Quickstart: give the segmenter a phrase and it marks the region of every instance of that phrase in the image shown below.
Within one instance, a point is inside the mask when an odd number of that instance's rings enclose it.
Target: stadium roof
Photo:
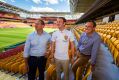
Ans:
[[[36,16],[34,17],[39,17],[39,15],[44,16],[52,16],[50,17],[55,16],[57,17],[60,16],[70,15],[70,12],[36,12],[28,11],[23,9],[10,4],[6,3],[0,1],[0,10],[1,10],[14,13],[19,14],[21,14],[22,17],[26,17],[25,16],[28,17],[32,16],[30,17]],[[27,15],[28,15],[29,16],[27,16]]]
[[[83,13],[87,11],[91,6],[94,2],[96,0],[70,0],[70,6],[71,12],[76,13]]]
[[[69,1],[70,0],[0,0],[0,1],[4,2],[3,1],[6,3],[13,5],[17,7],[25,10],[35,12],[33,11],[38,12],[70,12]]]
[[[14,11],[19,12],[20,11],[27,12],[29,12],[25,10],[12,5],[8,4],[4,2],[1,2],[0,0],[0,8],[3,8]]]
[[[13,12],[17,12],[15,13],[19,12],[23,12],[29,14],[42,14],[40,15],[44,14],[48,14],[57,15],[55,14],[60,15],[58,14],[63,15],[70,14],[70,12],[34,12],[22,9],[17,7],[13,5],[11,5],[7,3],[1,2],[0,0],[0,8],[4,8],[8,10],[11,10]]]
[[[96,0],[93,4],[85,13],[82,17],[78,19],[77,23],[87,22],[86,21],[88,20],[92,20],[99,19],[105,16],[113,15],[119,13],[119,0]]]

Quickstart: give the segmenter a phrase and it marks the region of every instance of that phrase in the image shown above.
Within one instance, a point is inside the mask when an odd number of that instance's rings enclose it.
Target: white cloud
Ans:
[[[56,10],[52,8],[48,7],[36,7],[32,6],[30,11],[39,12],[56,12]]]
[[[42,0],[46,2],[46,4],[58,4],[59,2],[59,0]]]
[[[33,2],[37,4],[41,3],[41,0],[32,0]]]

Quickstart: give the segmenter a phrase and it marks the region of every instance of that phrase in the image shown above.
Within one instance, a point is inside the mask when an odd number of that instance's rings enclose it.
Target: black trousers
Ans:
[[[39,80],[44,80],[44,73],[46,65],[46,61],[47,59],[43,56],[40,57],[30,56],[28,60],[29,69],[28,76],[28,80],[35,80],[36,75],[36,71],[38,67],[39,75]]]

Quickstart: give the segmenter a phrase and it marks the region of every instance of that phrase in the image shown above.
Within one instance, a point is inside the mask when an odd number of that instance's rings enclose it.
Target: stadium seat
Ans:
[[[17,63],[12,64],[11,69],[11,71],[15,73],[18,72],[19,66],[21,63],[19,62],[15,62]]]
[[[55,72],[56,66],[54,65],[49,65],[48,69],[46,71],[46,80],[52,80],[53,77],[57,77],[53,75],[53,72]],[[53,79],[55,80],[57,78]]]
[[[115,64],[116,64],[116,60],[118,55],[119,55],[119,52],[117,48],[114,49],[114,54],[113,55]]]
[[[85,75],[82,80],[87,80],[88,77],[91,73],[91,66],[89,64],[89,67],[88,67]]]
[[[25,63],[21,63],[23,64],[20,64],[19,68],[19,72],[20,74],[24,74],[28,72],[26,71],[25,67]]]

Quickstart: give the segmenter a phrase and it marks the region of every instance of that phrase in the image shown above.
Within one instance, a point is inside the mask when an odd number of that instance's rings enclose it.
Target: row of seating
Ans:
[[[119,34],[118,36],[119,32],[119,21],[116,21],[109,23],[103,26],[104,25],[101,25],[97,26],[96,30],[100,35],[102,40],[108,47],[114,59],[114,63],[118,66],[119,66]]]
[[[18,73],[25,74],[26,72],[25,68],[24,70],[25,66],[24,61],[22,54],[23,53],[17,53],[19,54],[8,57],[4,59],[1,59],[0,62],[0,69],[7,70],[5,71],[10,71],[15,73],[20,72]]]
[[[17,28],[15,27],[19,28],[23,28],[30,27],[30,26],[24,23],[20,22],[12,22],[7,21],[3,22],[0,22],[0,28]]]
[[[8,51],[2,52],[0,54],[0,59],[3,59],[9,57],[13,55],[15,55],[23,51],[24,45],[20,45],[20,46],[15,47],[17,48],[6,50]]]
[[[23,75],[27,73],[26,69],[25,68],[25,62],[23,56],[23,49],[22,51],[22,52],[17,51],[19,52],[19,53],[5,57],[1,59],[0,60],[0,70],[3,70],[9,72],[7,73],[13,72],[11,73],[19,74]],[[37,77],[39,73],[37,69],[37,72],[36,77]],[[47,69],[49,65],[49,64],[48,62],[47,65]],[[15,52],[10,52],[13,53]],[[21,47],[23,48],[23,46]],[[49,48],[48,46],[47,48]],[[1,80],[1,76],[0,79]],[[49,60],[48,61],[49,63]]]

